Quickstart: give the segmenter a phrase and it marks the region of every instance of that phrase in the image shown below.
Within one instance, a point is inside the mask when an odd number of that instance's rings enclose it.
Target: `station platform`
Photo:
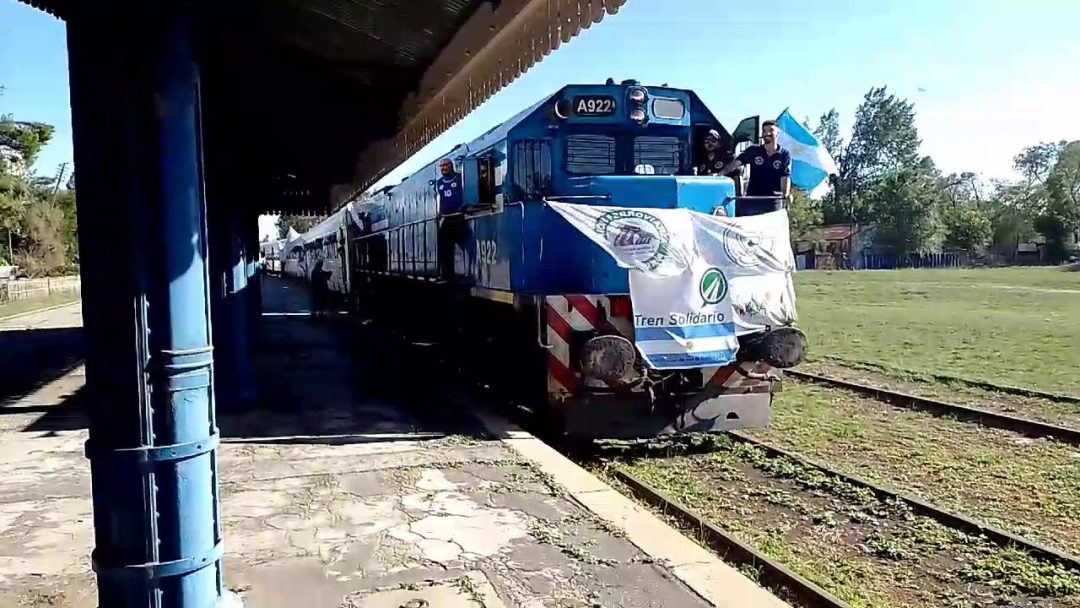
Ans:
[[[264,310],[259,326],[255,364],[259,390],[255,406],[237,407],[219,403],[219,426],[223,437],[219,465],[225,544],[225,583],[252,608],[411,608],[766,607],[786,605],[720,560],[537,439],[517,429],[493,412],[449,394],[362,326],[341,317],[314,321],[307,313],[308,294],[301,283],[268,277],[263,283]],[[0,608],[52,607],[95,608],[96,592],[89,557],[93,544],[89,465],[82,452],[87,435],[81,392],[79,307],[74,305],[0,323],[0,491]]]

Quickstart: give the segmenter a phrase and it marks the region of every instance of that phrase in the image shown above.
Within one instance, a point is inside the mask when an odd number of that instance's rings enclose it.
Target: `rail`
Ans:
[[[807,359],[834,362],[844,367],[869,368],[887,373],[891,372],[909,375],[929,377],[940,382],[955,383],[987,391],[1044,399],[1054,401],[1080,404],[1080,396],[1061,393],[1055,393],[1038,389],[993,383],[991,382],[936,372],[927,372],[867,361],[854,360],[830,355],[820,355]]]
[[[959,419],[973,421],[984,426],[1003,429],[1034,437],[1051,437],[1072,445],[1080,445],[1080,429],[1071,428],[998,412],[946,402],[930,398],[908,394],[813,373],[795,370],[785,370],[785,375],[818,384],[855,392],[896,406],[927,411],[934,413],[955,416]]]

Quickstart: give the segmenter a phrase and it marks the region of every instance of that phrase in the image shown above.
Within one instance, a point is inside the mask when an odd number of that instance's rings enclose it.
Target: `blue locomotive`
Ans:
[[[349,203],[315,235],[302,237],[291,258],[297,274],[308,274],[316,258],[328,257],[343,276],[340,288],[354,312],[408,331],[413,337],[446,345],[457,365],[488,379],[520,404],[542,413],[572,437],[629,438],[692,431],[711,431],[766,425],[774,391],[779,389],[779,368],[798,363],[775,352],[787,348],[752,336],[742,342],[737,361],[721,367],[656,371],[636,362],[629,373],[617,379],[590,372],[597,354],[587,346],[596,336],[621,335],[632,341],[634,332],[627,271],[547,205],[547,200],[632,208],[687,208],[709,214],[736,215],[736,192],[732,178],[696,175],[709,131],[719,133],[726,153],[757,138],[758,118],[748,118],[728,132],[693,91],[609,80],[605,85],[568,85],[444,156],[454,164],[451,171],[433,162],[396,185],[370,192]]]

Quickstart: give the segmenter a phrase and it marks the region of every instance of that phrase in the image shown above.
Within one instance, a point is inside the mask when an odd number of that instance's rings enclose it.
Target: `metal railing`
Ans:
[[[0,304],[23,300],[44,299],[57,294],[73,293],[77,294],[81,293],[81,281],[79,276],[69,276],[65,277],[53,277],[37,279],[9,280],[0,280]]]

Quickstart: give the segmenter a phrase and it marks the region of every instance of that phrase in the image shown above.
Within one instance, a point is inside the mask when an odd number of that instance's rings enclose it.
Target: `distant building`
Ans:
[[[845,266],[853,268],[861,267],[863,256],[870,248],[872,241],[872,226],[855,223],[844,223],[817,227],[810,230],[795,243],[796,262],[799,269],[837,269]]]

